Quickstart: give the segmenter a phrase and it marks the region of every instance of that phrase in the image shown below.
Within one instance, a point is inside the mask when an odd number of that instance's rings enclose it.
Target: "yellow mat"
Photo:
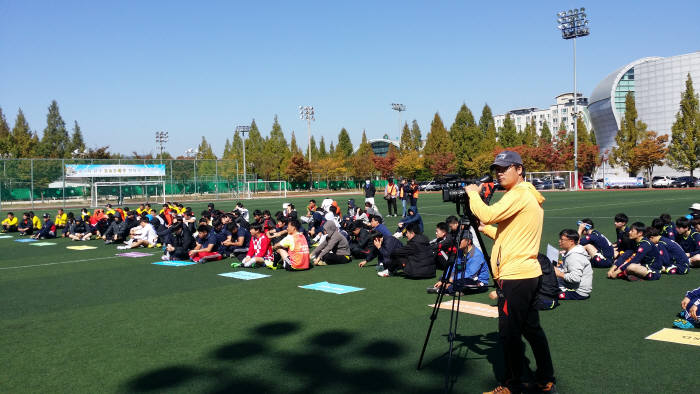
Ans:
[[[678,329],[664,328],[657,332],[652,334],[645,338],[646,339],[676,343],[688,345],[700,346],[700,332],[696,331],[682,330]]]
[[[498,311],[497,306],[474,302],[466,301],[461,301],[459,304],[459,312],[471,314],[481,316],[494,318],[498,318]],[[448,300],[441,303],[439,307],[442,309],[452,310],[452,300]],[[430,307],[434,307],[434,304],[431,304]],[[455,307],[458,305],[455,301]]]
[[[93,246],[81,245],[79,246],[70,246],[66,247],[67,249],[76,250],[88,250],[97,249],[97,247]]]

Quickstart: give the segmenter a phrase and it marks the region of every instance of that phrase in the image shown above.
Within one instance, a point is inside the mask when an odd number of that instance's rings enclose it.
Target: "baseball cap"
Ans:
[[[700,211],[700,203],[694,203],[688,208],[691,210],[695,210]]]
[[[461,239],[465,239],[472,240],[473,238],[472,234],[469,228],[468,228],[464,230],[463,230],[461,235]]]
[[[517,152],[505,150],[498,154],[495,158],[493,164],[489,167],[492,171],[496,166],[501,167],[507,167],[515,164],[519,165],[523,165],[521,157]]]
[[[43,213],[43,218],[48,218],[51,216],[47,213],[45,213],[44,215]]]

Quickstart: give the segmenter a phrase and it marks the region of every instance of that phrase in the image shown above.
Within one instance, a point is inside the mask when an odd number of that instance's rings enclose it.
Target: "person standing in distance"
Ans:
[[[540,325],[538,312],[533,306],[533,301],[537,293],[539,280],[542,273],[537,257],[540,245],[544,212],[541,204],[546,200],[531,183],[524,181],[525,169],[519,153],[505,150],[498,154],[490,168],[506,191],[503,197],[492,206],[485,205],[480,196],[482,186],[472,184],[465,187],[469,200],[470,209],[481,222],[479,230],[494,240],[490,264],[498,288],[499,338],[504,353],[505,367],[505,380],[490,393],[520,393],[524,388],[520,380],[526,363],[525,350],[522,335],[529,342],[537,363],[536,383],[527,389],[550,393],[556,391],[553,365],[545,332]],[[498,224],[497,228],[490,224]]]

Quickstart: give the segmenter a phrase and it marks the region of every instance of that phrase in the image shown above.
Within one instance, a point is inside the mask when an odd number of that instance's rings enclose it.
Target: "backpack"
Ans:
[[[559,295],[561,292],[559,288],[557,279],[554,270],[553,264],[546,255],[540,253],[538,256],[538,261],[541,267],[542,275],[539,280],[538,291],[536,296],[532,303],[536,310],[552,310],[559,306]]]

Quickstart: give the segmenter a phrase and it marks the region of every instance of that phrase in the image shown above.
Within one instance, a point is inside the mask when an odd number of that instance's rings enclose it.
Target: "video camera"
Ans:
[[[447,175],[442,181],[445,185],[442,191],[443,202],[450,202],[455,203],[458,215],[461,213],[466,214],[469,212],[468,195],[464,189],[465,185],[474,184],[480,185],[485,183],[485,187],[482,190],[480,195],[483,201],[488,205],[493,193],[493,179],[491,175],[487,175],[477,180],[471,179],[463,179],[456,175]]]

